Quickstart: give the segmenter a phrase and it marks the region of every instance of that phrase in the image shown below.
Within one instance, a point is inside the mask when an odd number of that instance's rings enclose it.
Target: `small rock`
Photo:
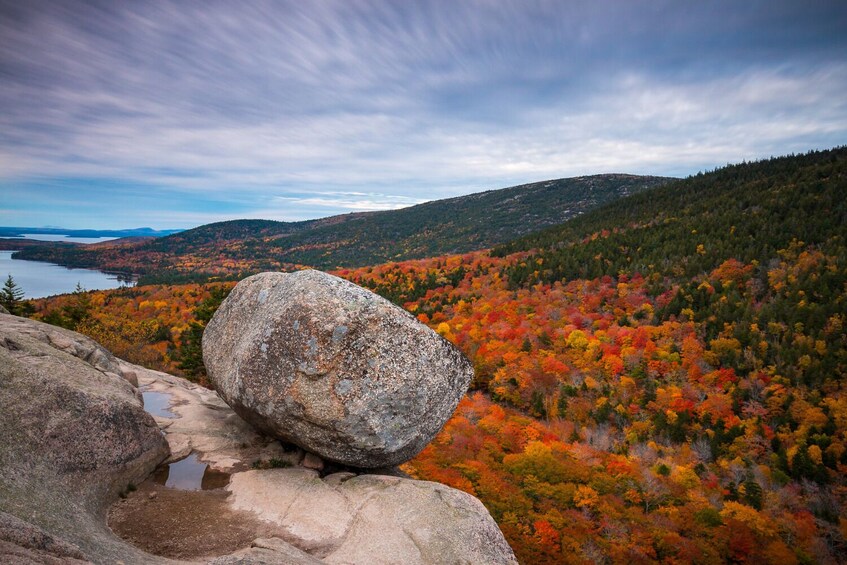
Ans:
[[[305,451],[301,448],[297,447],[297,448],[291,451],[284,451],[278,458],[286,463],[291,466],[296,466],[301,464],[305,456]]]
[[[321,565],[323,562],[283,540],[279,538],[260,538],[253,541],[250,548],[244,549],[227,556],[222,556],[209,561],[209,565]]]
[[[319,471],[323,470],[324,466],[324,461],[319,457],[311,453],[307,452],[302,462],[302,466],[309,469],[313,469]]]
[[[120,367],[120,376],[135,387],[138,387],[138,376],[137,372],[126,364],[121,362]]]
[[[155,491],[148,493],[148,499],[152,500],[158,497],[158,492]]]
[[[75,342],[67,336],[59,334],[50,334],[49,337],[49,341],[54,347],[63,351],[73,351],[77,346],[76,342]]]
[[[328,475],[323,479],[326,484],[333,487],[336,487],[340,485],[344,482],[353,478],[357,476],[356,474],[351,472],[341,471]]]

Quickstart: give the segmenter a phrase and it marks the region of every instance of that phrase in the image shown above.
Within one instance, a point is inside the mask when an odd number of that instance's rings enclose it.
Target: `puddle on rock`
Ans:
[[[225,487],[229,482],[230,474],[213,469],[207,464],[200,461],[196,453],[192,453],[186,458],[161,467],[155,471],[152,477],[153,482],[168,488],[193,491],[200,490],[213,490]]]
[[[250,546],[251,542],[257,538],[278,537],[282,534],[272,525],[261,521],[251,512],[233,510],[227,500],[230,493],[221,487],[210,490],[180,490],[176,487],[168,489],[151,477],[111,507],[108,519],[109,526],[118,536],[149,553],[175,559],[203,559],[204,563],[212,556],[225,555]],[[166,484],[171,474],[169,468],[166,474],[161,469],[158,473]],[[200,489],[208,488],[209,482],[202,479],[205,471],[200,476]]]
[[[169,410],[172,395],[167,393],[152,391],[142,391],[145,411],[154,416],[168,418],[177,418],[177,415]]]

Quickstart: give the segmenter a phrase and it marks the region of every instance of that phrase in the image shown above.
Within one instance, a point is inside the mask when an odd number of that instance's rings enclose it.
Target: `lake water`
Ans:
[[[104,242],[113,240],[118,238],[112,237],[74,237],[61,234],[22,234],[19,236],[4,236],[0,238],[5,239],[22,239],[52,242],[63,242],[89,244]]]
[[[78,283],[87,290],[101,290],[118,288],[122,286],[131,286],[135,283],[127,283],[118,281],[118,276],[94,270],[84,269],[71,269],[51,263],[11,259],[12,251],[0,251],[0,286],[5,283],[7,276],[11,275],[18,287],[24,291],[24,298],[39,298],[73,292]]]

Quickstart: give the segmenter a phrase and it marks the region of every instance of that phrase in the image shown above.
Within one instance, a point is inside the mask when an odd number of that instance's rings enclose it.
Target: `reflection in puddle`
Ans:
[[[153,481],[166,487],[181,490],[212,490],[225,487],[229,482],[229,473],[218,471],[211,468],[205,463],[199,461],[197,454],[193,453],[184,459],[159,468],[153,473]]]
[[[178,416],[169,410],[171,395],[167,393],[151,391],[142,391],[145,411],[154,416],[169,418],[175,418]]]

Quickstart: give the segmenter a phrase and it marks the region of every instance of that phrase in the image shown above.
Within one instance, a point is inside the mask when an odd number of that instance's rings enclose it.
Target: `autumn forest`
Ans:
[[[847,550],[847,149],[842,148],[731,166],[672,182],[655,182],[623,198],[607,199],[565,222],[486,249],[373,265],[352,259],[331,271],[393,301],[458,346],[474,364],[475,376],[471,389],[437,439],[403,469],[413,477],[441,482],[478,496],[498,523],[521,563],[843,563]],[[235,282],[229,280],[264,269],[246,253],[236,257],[228,243],[230,269],[188,284],[146,285],[109,291],[83,291],[31,302],[32,317],[90,335],[121,358],[207,384],[199,348],[203,327]],[[303,241],[294,266],[309,265],[308,241]],[[206,247],[202,265],[216,262]],[[484,246],[498,242],[486,235]]]

